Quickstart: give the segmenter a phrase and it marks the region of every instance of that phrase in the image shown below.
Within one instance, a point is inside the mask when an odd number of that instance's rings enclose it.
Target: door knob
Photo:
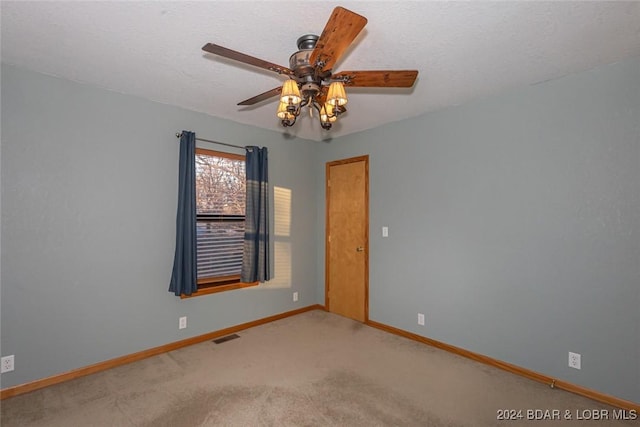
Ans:
[[[365,249],[361,246],[359,247],[357,247],[356,250],[358,252],[363,252],[364,250]]]

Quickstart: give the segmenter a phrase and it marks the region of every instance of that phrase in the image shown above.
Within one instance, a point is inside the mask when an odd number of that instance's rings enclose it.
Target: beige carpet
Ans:
[[[3,427],[57,426],[278,426],[435,426],[554,425],[616,426],[639,425],[639,421],[529,421],[525,419],[517,421],[497,421],[498,410],[557,409],[575,414],[577,410],[613,409],[602,404],[513,375],[322,311],[313,311],[240,332],[240,338],[221,344],[203,343],[3,401],[1,419]]]

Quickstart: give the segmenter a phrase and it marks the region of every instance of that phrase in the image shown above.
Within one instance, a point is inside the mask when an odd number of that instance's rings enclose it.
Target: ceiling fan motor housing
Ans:
[[[292,55],[289,60],[290,69],[293,71],[301,90],[306,92],[317,93],[322,85],[322,79],[316,76],[314,66],[310,63],[309,59],[317,43],[319,36],[311,34],[307,34],[298,38],[297,45],[299,50]]]

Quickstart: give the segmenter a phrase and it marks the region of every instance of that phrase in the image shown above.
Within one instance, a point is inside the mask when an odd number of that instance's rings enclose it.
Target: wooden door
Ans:
[[[363,322],[368,320],[368,161],[368,155],[326,163],[326,254],[325,261],[326,285],[325,306],[331,312]]]

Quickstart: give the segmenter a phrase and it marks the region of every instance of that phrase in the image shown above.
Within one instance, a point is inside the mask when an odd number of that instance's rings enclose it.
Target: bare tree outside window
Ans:
[[[201,154],[196,154],[196,195],[197,213],[202,214],[227,215],[245,215],[245,195],[246,189],[245,166],[244,160],[240,160]]]

